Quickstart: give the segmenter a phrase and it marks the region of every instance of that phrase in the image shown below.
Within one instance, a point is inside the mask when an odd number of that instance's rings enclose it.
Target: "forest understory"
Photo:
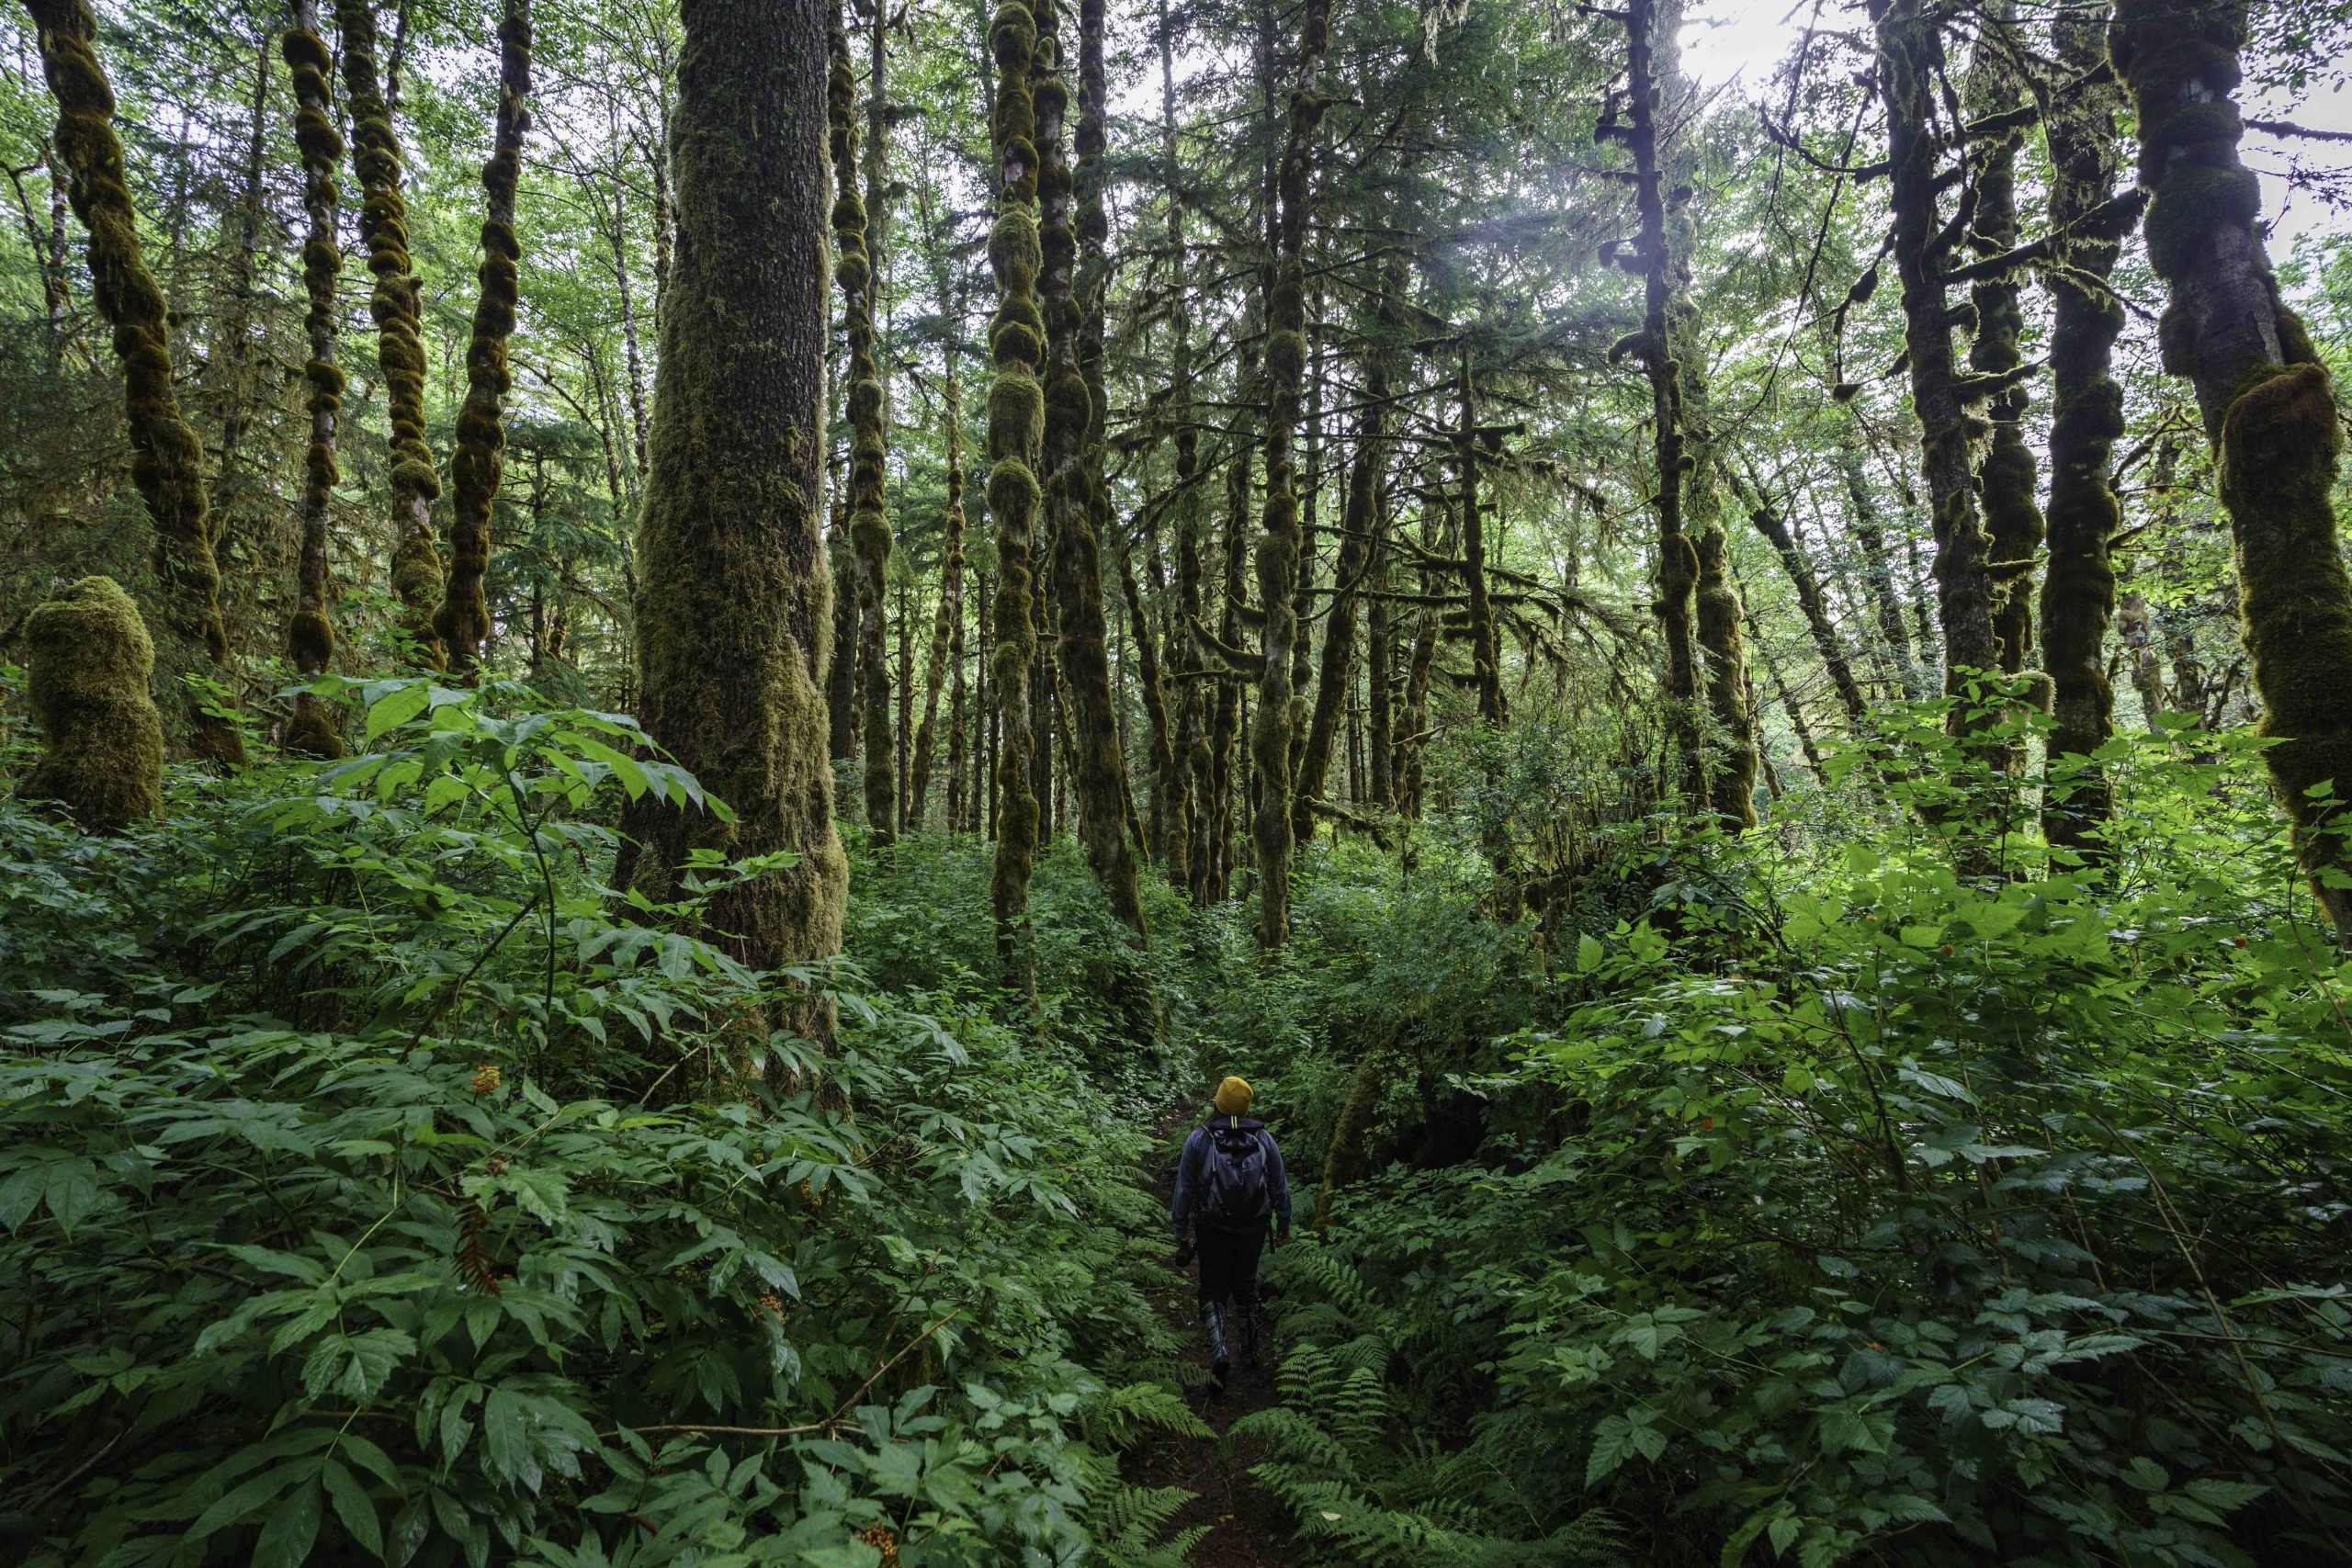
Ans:
[[[0,1562],[40,1568],[2329,1568],[2352,1562],[2352,611],[2340,382],[2352,368],[2352,160],[2322,120],[2352,73],[2348,0],[17,0],[0,14]],[[1264,1261],[1266,1354],[1219,1391],[1169,1216],[1177,1151],[1234,1074],[1285,1153],[1296,1232]]]

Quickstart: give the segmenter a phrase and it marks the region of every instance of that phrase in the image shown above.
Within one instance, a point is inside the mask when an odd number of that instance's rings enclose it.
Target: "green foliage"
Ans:
[[[616,716],[537,706],[511,686],[465,692],[402,680],[354,686],[377,750],[349,761],[173,780],[169,828],[90,840],[16,805],[0,806],[0,957],[17,982],[0,1006],[1,1431],[0,1518],[11,1558],[36,1562],[878,1563],[883,1542],[906,1564],[1075,1562],[1096,1529],[1146,1563],[1168,1505],[1121,1488],[1111,1454],[1147,1429],[1189,1429],[1182,1404],[1112,1368],[1165,1363],[1174,1346],[1136,1287],[1150,1257],[1123,1121],[1057,1046],[1013,1034],[932,979],[933,1009],[873,992],[853,969],[796,977],[750,973],[690,932],[695,908],[757,864],[701,867],[682,906],[646,909],[601,886],[616,799],[650,791],[720,811]],[[842,1017],[839,1055],[820,1062],[789,1034],[743,1046],[744,1021],[765,990],[809,980],[833,987]],[[729,1098],[679,1099],[687,1081],[734,1083]],[[692,1066],[722,1055],[752,1070],[722,1080]]]

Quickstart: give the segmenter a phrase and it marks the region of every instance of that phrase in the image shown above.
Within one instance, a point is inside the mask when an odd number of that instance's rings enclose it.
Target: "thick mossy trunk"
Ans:
[[[2023,314],[2018,273],[2009,268],[1973,282],[1969,296],[1976,324],[1967,362],[1973,374],[2010,382],[1984,408],[1990,434],[1976,479],[1986,539],[1994,632],[2000,672],[2015,676],[2029,668],[2033,627],[2032,576],[2045,528],[2037,500],[2038,467],[2023,426],[2030,408],[2024,384],[2014,376],[2022,363]],[[2026,96],[2011,51],[2023,46],[2013,34],[2013,0],[1996,0],[1987,9],[1963,85],[1963,106],[1972,124],[2004,123],[2018,117]],[[1975,205],[1971,244],[1984,258],[2003,255],[2017,245],[2016,164],[2022,130],[2004,130],[1982,134],[1973,146]]]
[[[153,643],[131,599],[112,579],[93,575],[36,606],[24,624],[28,701],[44,744],[40,761],[20,783],[18,792],[25,799],[57,802],[88,832],[113,832],[153,816],[161,807],[164,744],[160,715],[150,694],[154,660]]]
[[[1052,539],[1057,698],[1078,841],[1114,912],[1139,938],[1145,934],[1136,859],[1126,828],[1125,761],[1119,740],[1107,651],[1107,625],[1097,514],[1100,428],[1095,413],[1100,387],[1089,385],[1086,345],[1089,314],[1099,310],[1107,231],[1101,193],[1104,148],[1099,28],[1102,19],[1098,2],[1086,8],[1098,30],[1091,90],[1083,70],[1077,140],[1083,163],[1074,171],[1062,148],[1069,99],[1057,31],[1043,28],[1034,78],[1041,215],[1042,292],[1049,342],[1043,458]],[[1094,370],[1099,382],[1100,316],[1095,316]]]
[[[1045,424],[1045,397],[1039,378],[1045,363],[1046,324],[1035,292],[1042,265],[1037,210],[1039,158],[1030,76],[1037,44],[1037,20],[1023,0],[1004,0],[992,19],[989,35],[997,73],[992,128],[998,215],[989,236],[989,255],[1001,297],[989,334],[996,372],[989,398],[989,508],[995,525],[998,563],[990,670],[1001,728],[995,780],[998,797],[991,894],[999,951],[1013,984],[1034,988],[1034,960],[1027,944],[1027,903],[1038,844],[1039,805],[1031,783],[1030,669],[1039,643],[1035,622],[1032,538],[1041,491],[1036,474]]]
[[[2109,373],[2112,350],[2125,323],[2123,306],[2104,286],[2114,268],[2124,223],[2136,217],[2136,203],[2116,216],[2114,186],[2120,164],[2118,120],[2125,103],[2122,87],[2107,71],[2103,28],[2088,17],[2062,12],[2051,23],[2055,57],[2069,87],[2049,102],[2044,125],[2052,173],[2049,211],[2056,268],[2045,277],[2053,310],[2050,343],[2054,409],[2049,438],[2051,481],[2046,519],[2049,558],[2040,606],[2042,661],[2052,683],[2053,724],[2046,747],[2051,757],[2088,757],[2111,738],[2114,698],[2104,648],[2117,592],[2109,547],[2122,515],[2109,479],[2114,445],[2125,432],[2122,391]],[[2096,837],[2113,813],[2111,786],[2098,763],[2077,763],[2071,785],[2045,793],[2042,825],[2050,843],[2091,855],[2100,852]]]
[[[1758,819],[1753,801],[1760,757],[1742,630],[1742,604],[1729,565],[1729,540],[1723,523],[1715,442],[1697,311],[1689,296],[1688,250],[1676,253],[1676,307],[1668,323],[1690,427],[1684,516],[1699,570],[1693,593],[1694,628],[1711,726],[1707,756],[1707,804],[1720,824],[1735,833],[1754,826]],[[1671,231],[1687,229],[1687,219]],[[1671,72],[1665,80],[1679,82]]]
[[[1289,936],[1289,885],[1294,849],[1290,807],[1294,735],[1294,642],[1300,635],[1295,593],[1301,569],[1302,542],[1295,450],[1306,367],[1305,245],[1309,186],[1319,126],[1328,105],[1317,85],[1329,33],[1329,0],[1307,0],[1302,24],[1297,81],[1291,96],[1285,141],[1279,167],[1276,270],[1269,299],[1266,357],[1265,505],[1254,560],[1263,624],[1259,702],[1250,740],[1256,791],[1253,839],[1260,882],[1257,940],[1266,951],[1282,946]]]
[[[294,134],[302,166],[308,232],[302,253],[302,278],[309,307],[304,319],[309,355],[305,369],[310,432],[306,451],[296,607],[287,625],[288,660],[299,677],[312,682],[328,672],[335,646],[329,612],[328,549],[332,492],[339,478],[336,446],[344,376],[336,362],[336,291],[342,262],[336,226],[339,194],[334,175],[344,152],[332,97],[332,62],[319,32],[316,0],[294,0],[291,27],[282,39],[281,53],[289,67],[296,106]],[[341,716],[322,697],[305,692],[298,694],[284,732],[284,744],[292,750],[331,760],[344,755]]]
[[[1954,354],[1947,273],[1966,223],[1944,224],[1937,207],[1944,172],[1939,156],[1945,141],[1936,124],[1945,67],[1939,11],[1927,0],[1892,0],[1876,20],[1880,88],[1887,114],[1891,245],[1899,278],[1913,408],[1921,432],[1922,470],[1928,485],[1935,553],[1933,565],[1948,695],[1962,695],[1972,679],[2000,667],[1999,645],[1995,627],[1993,558],[1974,486],[1974,455],[1988,432],[1985,421],[1963,402],[1962,375]],[[1951,722],[1955,734],[1972,728],[1972,706],[1956,705]]]
[[[935,753],[935,739],[941,695],[952,658],[958,666],[956,683],[960,687],[965,478],[962,453],[960,395],[956,352],[953,344],[948,347],[944,387],[944,412],[946,426],[946,497],[939,595],[927,662],[922,716],[914,739],[909,791],[908,827],[920,828],[925,817]],[[951,716],[950,771],[951,779],[962,761],[960,743],[961,705],[959,689]],[[956,793],[951,789],[948,829],[955,830]]]
[[[337,0],[336,9],[362,198],[360,229],[374,281],[370,305],[391,428],[392,591],[402,607],[402,627],[414,640],[418,658],[429,667],[443,667],[447,652],[434,620],[443,594],[444,572],[430,510],[441,486],[425,438],[424,380],[419,286],[413,270],[401,149],[379,78],[376,17],[372,0]]]
[[[503,478],[503,399],[511,387],[506,348],[519,302],[519,243],[514,225],[515,193],[523,142],[528,125],[532,34],[528,0],[504,0],[498,32],[501,53],[500,85],[492,157],[481,171],[485,205],[478,294],[467,358],[467,390],[458,416],[452,467],[453,513],[448,570],[435,624],[451,670],[469,671],[480,662],[490,626],[483,582],[491,561],[491,513]]]
[[[735,811],[732,822],[647,795],[625,813],[624,880],[659,899],[681,895],[681,872],[699,848],[735,857],[790,852],[795,863],[718,893],[708,910],[712,938],[747,963],[765,967],[826,958],[840,949],[848,871],[835,829],[824,701],[817,684],[831,631],[830,580],[820,535],[825,307],[826,22],[818,6],[754,0],[687,0],[672,150],[680,235],[664,310],[650,461],[637,549],[640,711],[647,732]],[[784,1021],[823,1043],[831,1036],[831,1010],[812,1002]]]
[[[864,796],[869,841],[887,846],[895,837],[898,804],[888,645],[888,567],[893,543],[885,508],[887,447],[886,393],[875,355],[873,303],[878,276],[867,241],[867,207],[858,193],[857,129],[854,108],[855,83],[839,4],[829,34],[830,60],[827,102],[835,188],[831,218],[834,241],[834,273],[843,302],[851,441],[848,528],[856,583]]]
[[[44,73],[59,109],[53,146],[71,180],[71,205],[87,231],[94,303],[110,326],[124,371],[127,423],[134,454],[133,479],[154,527],[156,570],[164,590],[166,621],[175,636],[224,668],[230,656],[220,608],[220,575],[212,549],[203,446],[180,409],[175,390],[166,300],[144,262],[121,147],[112,125],[114,96],[95,51],[96,18],[86,0],[25,0],[38,34]],[[206,711],[206,701],[191,696],[189,715],[197,753],[225,766],[243,765],[243,735],[234,723]]]
[[[2352,792],[2352,590],[2338,545],[2332,499],[2343,433],[2329,376],[2298,319],[2283,305],[2258,232],[2260,185],[2237,154],[2242,125],[2234,100],[2248,11],[2244,0],[2120,0],[2109,47],[2132,96],[2141,136],[2140,182],[2151,192],[2145,238],[2151,265],[2172,291],[2158,333],[2165,370],[2190,378],[2216,454],[2220,491],[2234,536],[2245,641],[2264,709],[2260,731],[2278,742],[2264,756],[2296,832],[2299,849],[2342,943],[2352,947],[2352,862],[2336,798]]]

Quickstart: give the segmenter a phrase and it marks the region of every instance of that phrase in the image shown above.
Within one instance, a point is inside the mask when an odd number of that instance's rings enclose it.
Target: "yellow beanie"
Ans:
[[[1250,1107],[1254,1092],[1250,1084],[1238,1077],[1227,1076],[1220,1082],[1213,1098],[1217,1111],[1238,1118],[1246,1114]]]

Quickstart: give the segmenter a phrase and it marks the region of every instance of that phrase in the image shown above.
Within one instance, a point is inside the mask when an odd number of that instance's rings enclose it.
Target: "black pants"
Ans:
[[[1261,1222],[1244,1230],[1227,1230],[1202,1224],[1197,1226],[1198,1298],[1203,1308],[1232,1300],[1240,1306],[1245,1317],[1257,1305],[1259,1261],[1269,1232],[1269,1222]]]

